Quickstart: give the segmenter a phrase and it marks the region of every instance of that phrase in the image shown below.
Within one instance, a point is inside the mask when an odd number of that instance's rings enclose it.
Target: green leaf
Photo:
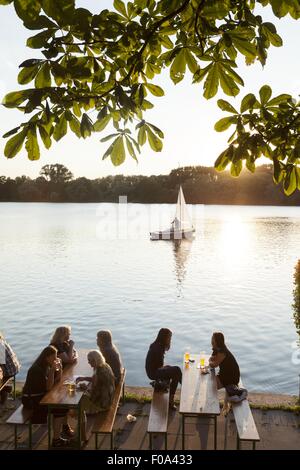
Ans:
[[[84,139],[90,136],[93,130],[93,124],[89,117],[86,113],[83,113],[80,126],[81,135]]]
[[[74,12],[75,0],[42,0],[42,5],[44,10],[47,15],[53,19],[60,25],[67,25],[72,19]]]
[[[122,164],[125,160],[126,156],[125,151],[123,139],[123,135],[119,135],[113,143],[111,154],[110,153],[111,160],[114,166],[118,166]]]
[[[81,117],[81,109],[78,103],[79,102],[74,101],[73,104],[73,109],[74,113],[77,117]]]
[[[184,49],[181,49],[174,59],[170,69],[170,77],[174,84],[176,84],[180,82],[184,77],[186,68],[186,58],[185,54]]]
[[[27,129],[23,129],[21,132],[14,136],[10,139],[7,142],[4,149],[4,154],[7,158],[11,158],[15,157],[17,153],[21,150],[22,147],[27,134]]]
[[[193,74],[197,71],[199,67],[195,58],[193,54],[186,48],[185,49],[185,57],[186,63],[191,73]]]
[[[289,5],[287,1],[285,0],[273,0],[268,3],[271,3],[272,8],[275,15],[280,18],[285,16],[288,14],[289,10]]]
[[[256,99],[255,95],[251,93],[247,94],[242,100],[240,109],[241,113],[243,113],[248,110],[253,108],[253,107],[257,100]]]
[[[209,70],[212,68],[212,64],[209,64],[209,65],[201,69],[198,69],[193,76],[193,82],[191,83],[198,83],[202,81],[204,77],[208,74]]]
[[[300,168],[298,167],[296,167],[297,179],[298,183],[297,184],[297,189],[300,190]]]
[[[263,23],[261,27],[262,31],[262,32],[264,35],[270,42],[273,46],[277,47],[281,47],[283,44],[281,37],[276,33],[276,29],[274,25],[271,23]]]
[[[156,85],[148,83],[144,83],[144,86],[150,91],[152,95],[159,97],[164,96],[164,90],[160,87]]]
[[[276,106],[280,104],[288,102],[292,98],[291,95],[287,94],[282,94],[275,97],[268,101],[268,107],[271,106]]]
[[[237,118],[234,116],[228,116],[230,117],[225,117],[216,122],[214,129],[218,132],[222,132],[229,128],[232,124],[236,123]]]
[[[23,61],[19,66],[19,68],[24,67],[31,67],[35,65],[38,65],[44,63],[44,59],[30,59]]]
[[[114,133],[112,134],[111,134],[101,139],[100,142],[105,142],[109,140],[114,137],[119,135],[118,133]]]
[[[251,61],[255,59],[257,54],[255,45],[247,40],[239,39],[235,37],[233,39],[233,43],[236,48],[241,53],[247,58],[251,60]]]
[[[283,176],[283,170],[280,163],[277,158],[274,158],[273,161],[273,179],[276,184],[277,184],[282,180]]]
[[[50,29],[57,29],[57,24],[52,21],[47,17],[44,15],[38,15],[34,20],[28,21],[27,20],[26,27],[31,30]]]
[[[94,131],[99,132],[103,130],[107,125],[109,122],[111,118],[111,115],[106,115],[100,120],[98,120],[94,123],[93,128],[94,126]]]
[[[164,35],[160,36],[160,39],[163,46],[167,49],[172,49],[174,47],[172,42],[170,38],[167,36],[165,35],[163,36]]]
[[[224,171],[230,162],[229,158],[227,156],[227,150],[221,153],[215,162],[215,164],[214,165],[217,171]]]
[[[3,135],[2,138],[7,138],[17,133],[20,128],[20,126],[17,127],[12,129]]]
[[[53,138],[57,141],[58,141],[66,135],[67,131],[67,121],[64,113],[60,116],[59,120],[54,129],[53,136]]]
[[[10,108],[16,107],[23,103],[27,98],[28,100],[28,92],[27,90],[23,90],[21,91],[17,91],[11,92],[6,95],[5,96],[2,102],[2,103],[5,107]]]
[[[238,114],[238,112],[230,103],[225,100],[221,99],[220,98],[217,102],[218,105],[221,110],[235,114]]]
[[[73,114],[72,117],[70,121],[69,122],[69,126],[72,132],[79,138],[81,138],[80,123],[80,122]]]
[[[47,30],[39,33],[27,39],[26,46],[35,49],[45,48],[47,45],[48,40],[53,36],[55,35],[55,31],[53,30]]]
[[[261,103],[263,106],[268,102],[271,97],[272,93],[272,90],[270,86],[266,85],[264,85],[259,91],[259,92]]]
[[[242,161],[241,159],[236,162],[232,163],[230,168],[230,172],[233,177],[238,177],[242,170]]]
[[[217,91],[218,91],[219,81],[219,68],[217,63],[215,63],[210,69],[207,75],[207,77],[204,83],[204,92],[203,96],[207,99],[209,99],[216,95]]]
[[[126,143],[128,151],[131,156],[134,160],[138,161],[135,153],[134,148],[129,138],[126,135]]]
[[[234,80],[225,72],[223,68],[219,66],[219,78],[221,87],[224,93],[230,96],[236,96],[239,92],[239,88],[236,84]]]
[[[125,7],[124,3],[120,0],[114,0],[113,4],[115,9],[125,17],[127,17],[126,7]]]
[[[32,161],[37,160],[40,158],[40,152],[36,131],[36,127],[32,127],[34,128],[30,128],[27,134],[27,137],[25,145],[28,154],[28,158]]]
[[[297,188],[297,182],[298,184],[297,177],[297,172],[296,167],[292,167],[294,168],[288,170],[285,177],[284,182],[284,186],[283,184],[284,189],[284,193],[288,196],[292,194]]]
[[[42,140],[46,149],[49,149],[51,146],[52,142],[50,137],[48,133],[43,126],[39,126],[39,133]]]
[[[162,142],[151,130],[147,125],[146,130],[148,137],[148,139],[150,146],[155,152],[159,152],[162,150],[163,146]]]
[[[151,127],[158,136],[163,139],[164,137],[164,133],[156,126],[152,124],[148,123],[146,124]]]
[[[51,87],[51,83],[50,68],[48,63],[46,62],[41,68],[36,76],[35,81],[35,86],[36,88],[40,88]]]
[[[222,68],[226,70],[223,70],[237,83],[243,86],[244,86],[244,81],[227,62],[228,61],[222,61],[221,64],[222,64]]]
[[[39,65],[37,65],[30,67],[26,67],[21,70],[18,75],[18,83],[23,85],[28,83],[32,81],[35,77],[38,72],[40,67]]]
[[[145,125],[143,125],[139,128],[138,135],[138,142],[140,146],[141,144],[141,146],[145,144],[146,140],[146,136]]]
[[[41,8],[41,2],[38,0],[14,0],[14,4],[15,10],[17,14],[23,21],[25,25],[26,26],[37,19],[39,15]]]
[[[251,173],[255,173],[255,162],[253,161],[249,158],[247,158],[246,163],[246,167]]]

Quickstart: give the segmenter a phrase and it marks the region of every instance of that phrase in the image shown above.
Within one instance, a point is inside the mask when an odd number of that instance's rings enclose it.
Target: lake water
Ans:
[[[292,315],[293,271],[300,254],[300,207],[216,206],[190,206],[196,228],[196,237],[192,242],[150,241],[148,235],[150,229],[167,226],[174,214],[175,206],[170,205],[110,204],[61,204],[1,203],[0,208],[0,250],[1,256],[0,285],[0,328],[17,353],[22,363],[20,378],[24,378],[29,365],[43,347],[48,344],[53,331],[59,325],[70,323],[77,348],[94,348],[96,332],[101,329],[111,329],[116,344],[120,350],[128,372],[127,383],[133,385],[144,385],[149,383],[144,371],[144,362],[148,347],[160,327],[168,327],[173,330],[172,346],[166,357],[166,362],[180,365],[185,347],[190,346],[192,352],[210,351],[210,337],[214,330],[223,330],[229,347],[237,358],[245,386],[251,390],[296,394],[298,390],[299,361],[295,360],[297,337]]]

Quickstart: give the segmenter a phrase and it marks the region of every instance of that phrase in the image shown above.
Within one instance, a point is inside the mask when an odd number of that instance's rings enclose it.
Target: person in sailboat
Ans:
[[[178,218],[176,216],[172,222],[171,221],[172,231],[179,231],[180,229],[180,222]]]
[[[164,365],[164,358],[165,352],[169,350],[171,345],[172,331],[166,328],[161,328],[158,333],[156,340],[150,345],[146,359],[145,367],[147,375],[151,380],[170,380],[170,395],[169,408],[172,410],[177,410],[174,402],[174,398],[178,383],[181,383],[182,379],[182,373],[180,367],[176,366]]]

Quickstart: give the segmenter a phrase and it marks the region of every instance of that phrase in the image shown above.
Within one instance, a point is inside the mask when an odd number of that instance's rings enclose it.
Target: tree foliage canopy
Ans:
[[[104,9],[95,15],[85,8],[77,8],[74,0],[0,0],[1,5],[14,4],[15,11],[32,34],[27,41],[28,48],[40,49],[44,57],[25,60],[21,65],[18,80],[21,85],[30,84],[28,88],[9,93],[4,97],[3,105],[9,108],[18,108],[29,119],[3,136],[9,138],[5,147],[5,157],[12,158],[19,152],[24,144],[30,159],[35,160],[40,157],[40,140],[48,150],[53,140],[58,141],[70,131],[84,139],[111,126],[112,130],[100,141],[109,143],[103,159],[110,158],[114,165],[122,165],[127,155],[136,159],[146,141],[155,152],[161,151],[164,134],[157,126],[145,120],[146,110],[152,108],[151,96],[162,97],[165,91],[155,83],[155,77],[168,67],[171,80],[176,84],[183,80],[188,69],[192,76],[192,82],[203,84],[203,96],[207,99],[213,98],[221,88],[227,96],[236,96],[244,83],[237,71],[237,57],[243,56],[248,66],[258,60],[264,66],[269,47],[283,45],[274,25],[255,13],[256,5],[271,6],[275,16],[279,18],[289,14],[294,20],[300,17],[300,0],[135,0],[127,2],[114,0],[112,10]],[[286,195],[300,188],[300,135],[299,104],[287,93],[273,98],[271,88],[267,85],[261,88],[258,98],[251,94],[244,96],[239,111],[225,100],[218,100],[219,107],[229,115],[216,122],[215,129],[220,132],[234,125],[234,133],[228,142],[228,146],[216,160],[216,168],[223,171],[229,164],[232,176],[239,176],[244,160],[248,169],[254,172],[257,159],[264,156],[273,162],[275,183],[282,182]]]

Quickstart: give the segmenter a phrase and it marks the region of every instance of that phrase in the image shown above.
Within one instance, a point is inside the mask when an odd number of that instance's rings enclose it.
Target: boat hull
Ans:
[[[157,240],[174,240],[189,239],[193,238],[195,230],[191,229],[192,230],[180,230],[176,231],[168,230],[162,231],[150,232],[150,239],[154,241]]]

